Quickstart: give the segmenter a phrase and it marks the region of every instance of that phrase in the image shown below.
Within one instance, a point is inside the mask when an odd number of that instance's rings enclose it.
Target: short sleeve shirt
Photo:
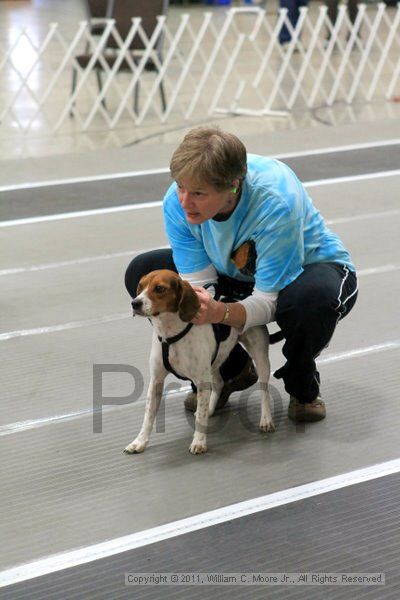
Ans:
[[[233,213],[224,221],[209,220],[199,225],[188,224],[178,198],[176,182],[172,184],[165,195],[163,206],[166,232],[172,249],[175,265],[181,274],[197,272],[213,264],[218,273],[243,281],[254,281],[257,289],[264,292],[278,292],[295,280],[302,272],[305,265],[318,262],[336,262],[355,270],[349,254],[339,237],[329,229],[299,180],[288,166],[277,160],[249,153],[247,174],[242,186],[241,197]],[[254,253],[251,269],[238,269],[232,260],[232,253],[246,242],[250,242]]]

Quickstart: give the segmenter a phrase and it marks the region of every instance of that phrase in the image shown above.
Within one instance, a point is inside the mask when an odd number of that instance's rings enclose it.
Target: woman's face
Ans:
[[[230,213],[235,207],[237,203],[237,194],[233,193],[232,189],[239,186],[239,180],[235,180],[232,184],[232,188],[224,191],[218,191],[213,187],[207,184],[194,184],[189,181],[177,181],[179,201],[185,213],[186,218],[189,223],[193,225],[198,225],[212,218],[218,214]]]

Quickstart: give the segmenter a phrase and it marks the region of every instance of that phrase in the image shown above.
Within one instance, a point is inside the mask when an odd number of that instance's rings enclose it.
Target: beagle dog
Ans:
[[[150,356],[150,383],[148,388],[144,420],[139,434],[125,449],[126,453],[139,453],[144,451],[149,440],[156,414],[161,400],[164,381],[169,371],[180,377],[190,379],[197,387],[197,410],[195,414],[195,431],[189,450],[193,455],[207,452],[207,429],[208,417],[213,414],[224,383],[219,371],[220,366],[224,363],[234,346],[239,342],[243,345],[254,361],[259,378],[259,386],[261,393],[261,418],[259,426],[262,432],[274,432],[274,426],[271,414],[268,384],[270,373],[270,365],[268,355],[269,337],[267,328],[263,326],[252,327],[242,334],[234,328],[228,328],[228,337],[218,345],[214,332],[213,326],[209,324],[197,325],[190,323],[199,309],[200,304],[196,293],[189,283],[181,279],[177,273],[169,270],[156,270],[143,277],[139,283],[136,297],[132,302],[134,314],[150,318],[153,326],[153,338]]]

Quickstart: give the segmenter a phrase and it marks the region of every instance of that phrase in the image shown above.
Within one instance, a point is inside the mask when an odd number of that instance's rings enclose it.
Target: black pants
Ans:
[[[275,373],[275,377],[283,379],[286,391],[302,402],[312,402],[318,394],[320,381],[319,374],[316,369],[315,359],[329,343],[338,322],[348,314],[354,305],[357,297],[357,277],[348,268],[336,263],[315,263],[305,267],[303,272],[298,278],[279,293],[275,318],[278,325],[284,334],[285,340],[282,350],[287,363]],[[155,269],[168,269],[177,271],[172,258],[172,252],[169,248],[146,252],[135,257],[128,266],[125,277],[126,288],[133,299],[135,295],[140,278]],[[220,370],[225,381],[235,376],[243,367],[247,359],[247,354],[241,346],[237,344]]]
[[[339,0],[326,0],[326,4],[328,8],[328,12],[327,13],[330,20],[333,26],[336,22],[338,14],[338,10]],[[347,0],[347,5],[348,15],[350,20],[352,24],[354,24],[357,16],[358,10],[358,4],[360,0]]]

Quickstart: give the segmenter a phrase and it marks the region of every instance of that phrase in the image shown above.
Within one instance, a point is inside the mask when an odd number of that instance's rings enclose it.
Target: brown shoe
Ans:
[[[291,395],[288,410],[288,417],[292,420],[298,422],[316,422],[322,420],[326,417],[326,407],[321,397],[319,395],[313,402],[301,403],[294,397]]]
[[[227,402],[229,397],[233,392],[247,389],[257,382],[258,376],[250,356],[243,370],[233,378],[225,382],[216,406],[216,410],[223,408]],[[195,412],[197,407],[197,395],[195,392],[191,392],[184,400],[184,405],[187,411]]]

